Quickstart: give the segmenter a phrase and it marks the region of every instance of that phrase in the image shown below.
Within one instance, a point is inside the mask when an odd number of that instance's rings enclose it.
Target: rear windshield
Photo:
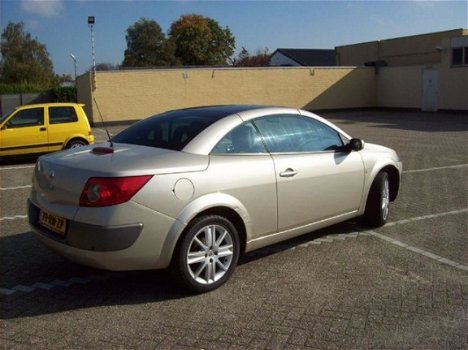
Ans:
[[[223,114],[205,110],[180,110],[153,116],[139,122],[126,129],[112,138],[112,142],[146,146],[180,151],[196,136],[210,125],[223,117]]]

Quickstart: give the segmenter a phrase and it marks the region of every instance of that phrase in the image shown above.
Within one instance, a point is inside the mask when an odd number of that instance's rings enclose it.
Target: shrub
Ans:
[[[0,95],[5,94],[10,94],[31,93],[42,92],[46,91],[46,89],[39,87],[35,85],[27,84],[10,84],[0,83]]]
[[[52,89],[52,94],[54,102],[76,102],[76,91],[75,87],[56,87]]]

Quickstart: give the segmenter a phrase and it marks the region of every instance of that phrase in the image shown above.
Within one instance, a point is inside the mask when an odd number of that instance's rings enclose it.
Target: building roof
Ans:
[[[279,48],[272,54],[279,52],[303,66],[336,66],[335,50],[331,49],[293,49]]]
[[[389,41],[397,41],[403,39],[417,38],[428,37],[436,35],[446,34],[448,38],[449,37],[460,36],[468,35],[468,29],[460,28],[456,28],[458,29],[453,29],[449,30],[434,32],[418,34],[405,36],[392,38],[377,40],[356,43],[344,45],[336,46],[335,49],[357,45],[369,44],[371,43]]]

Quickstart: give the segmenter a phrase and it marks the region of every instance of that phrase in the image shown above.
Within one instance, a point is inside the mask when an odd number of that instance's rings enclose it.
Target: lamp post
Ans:
[[[75,102],[77,102],[77,69],[77,60],[74,54],[70,54],[70,56],[72,59],[74,63],[74,78],[75,96]]]
[[[93,76],[92,85],[94,91],[96,88],[96,69],[95,50],[94,32],[95,16],[88,16],[87,21],[89,28],[90,26],[91,36],[92,51],[93,69]]]
[[[77,60],[75,56],[73,55],[75,54],[70,54],[70,56],[72,59],[74,63],[74,77],[75,85],[76,85],[77,69]]]

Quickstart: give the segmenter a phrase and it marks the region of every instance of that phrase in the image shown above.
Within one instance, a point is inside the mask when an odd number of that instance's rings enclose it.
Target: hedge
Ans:
[[[52,89],[52,93],[54,101],[55,102],[76,102],[76,91],[75,87],[57,87]]]
[[[52,102],[76,102],[76,91],[75,87],[57,87],[50,89],[46,89],[38,87],[33,85],[23,84],[8,84],[0,83],[0,95],[9,94],[39,93],[45,93],[50,92],[52,97]]]
[[[27,93],[31,93],[44,92],[44,89],[40,87],[34,85],[26,84],[10,84],[0,83],[0,94],[10,94]]]

